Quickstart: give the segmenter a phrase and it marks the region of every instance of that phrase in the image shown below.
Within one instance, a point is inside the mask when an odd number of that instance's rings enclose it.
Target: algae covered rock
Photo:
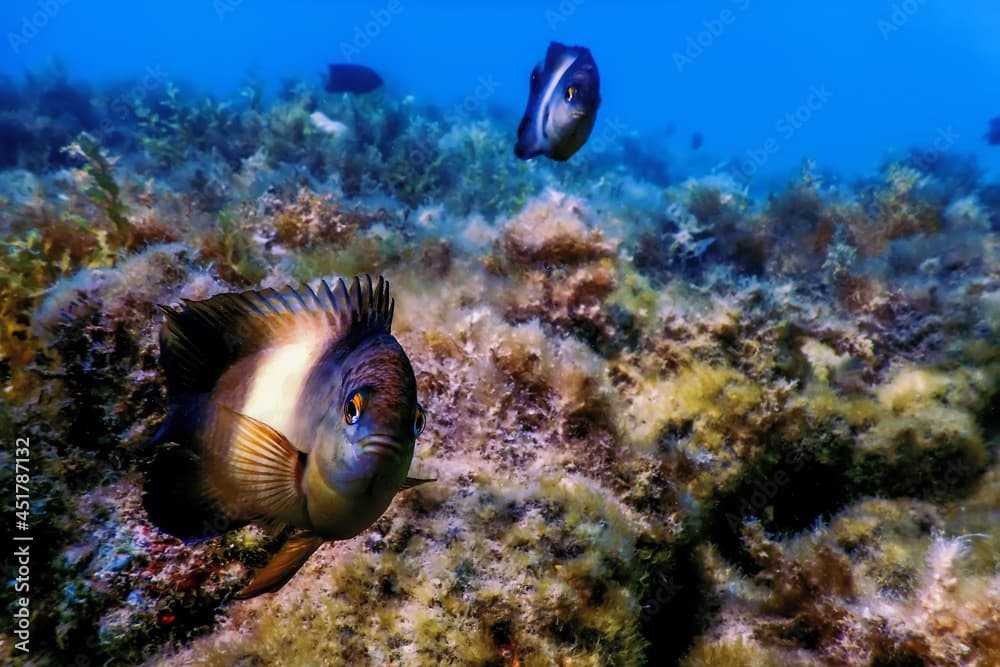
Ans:
[[[525,165],[502,153],[504,126],[494,118],[448,117],[407,97],[331,98],[291,84],[273,104],[250,91],[236,106],[169,87],[158,102],[138,93],[124,116],[92,129],[67,169],[42,169],[39,155],[17,162],[35,170],[0,178],[0,315],[0,433],[32,440],[33,620],[36,654],[4,653],[14,664],[69,664],[76,659],[113,664],[699,665],[986,665],[1000,661],[996,528],[1000,387],[998,238],[990,219],[991,186],[970,175],[895,161],[856,186],[827,187],[810,166],[770,199],[746,188],[734,174],[699,175],[676,186],[652,166]],[[168,409],[158,354],[159,304],[367,272],[386,275],[396,299],[394,329],[414,368],[428,424],[416,447],[413,474],[438,480],[399,496],[372,528],[353,539],[326,545],[280,593],[243,601],[232,597],[289,536],[280,529],[244,529],[192,544],[158,532],[141,509],[142,470],[151,453],[146,446]],[[318,111],[350,128],[341,138],[318,132],[307,120]],[[13,465],[3,465],[0,484],[13,489]],[[107,107],[106,92],[96,91],[95,114]],[[42,150],[20,139],[16,151]]]

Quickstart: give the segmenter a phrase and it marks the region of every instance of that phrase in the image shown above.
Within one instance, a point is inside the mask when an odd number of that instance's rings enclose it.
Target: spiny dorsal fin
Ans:
[[[309,531],[303,531],[292,535],[272,558],[265,567],[255,573],[251,581],[236,595],[236,599],[248,599],[264,593],[276,591],[289,581],[323,542],[323,538]]]
[[[394,301],[388,294],[388,283],[380,276],[374,286],[370,275],[365,274],[363,284],[358,276],[354,277],[347,293],[347,302],[350,313],[349,328],[349,336],[390,332],[394,309]],[[343,285],[343,281],[338,281],[338,288]]]
[[[235,498],[219,498],[224,505],[250,509],[247,513],[274,518],[290,518],[302,512],[304,499],[300,484],[304,464],[299,451],[279,432],[262,422],[223,406],[219,411],[219,424],[230,437],[229,454],[226,458],[227,476],[235,488],[231,490]]]
[[[423,478],[407,477],[400,487],[400,490],[410,489],[425,484],[437,481],[437,478]]]
[[[180,308],[161,306],[167,317],[160,334],[161,361],[171,394],[182,393],[195,394],[210,391],[221,374],[237,360],[296,336],[356,337],[390,331],[394,307],[387,282],[380,276],[374,286],[370,276],[365,275],[362,280],[355,276],[349,289],[342,279],[337,279],[332,289],[324,280],[316,291],[306,285],[297,290],[289,286],[279,291],[272,289],[221,294],[202,301],[184,301]]]

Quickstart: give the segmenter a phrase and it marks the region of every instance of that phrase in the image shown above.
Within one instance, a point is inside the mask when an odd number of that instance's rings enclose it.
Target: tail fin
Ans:
[[[152,450],[145,468],[145,482],[142,502],[150,520],[162,530],[185,540],[209,538],[242,526],[246,522],[228,517],[215,498],[206,492],[203,473],[203,455],[194,444],[195,435],[193,425],[202,423],[208,397],[202,395],[180,397],[173,403],[167,417],[150,443]]]

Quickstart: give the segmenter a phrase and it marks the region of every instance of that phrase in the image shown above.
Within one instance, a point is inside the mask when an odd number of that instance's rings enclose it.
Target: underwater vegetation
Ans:
[[[271,100],[255,92],[222,102],[175,85],[84,87],[57,69],[3,89],[17,101],[2,122],[51,119],[53,134],[4,130],[0,179],[1,430],[4,440],[31,439],[31,656],[16,651],[14,634],[2,634],[0,659],[13,664],[115,664],[692,665],[1000,665],[1000,195],[965,156],[908,152],[856,184],[831,185],[807,162],[782,190],[758,195],[736,173],[681,174],[668,156],[587,145],[569,164],[519,161],[511,149],[517,118],[463,118],[378,89],[363,96],[328,94],[291,81]],[[395,301],[392,331],[410,360],[427,424],[414,449],[411,475],[438,480],[399,495],[372,527],[352,539],[324,543],[279,592],[243,601],[234,598],[289,535],[250,525],[204,541],[185,542],[157,528],[142,507],[143,471],[152,456],[149,443],[170,407],[158,341],[166,307],[227,293],[330,281],[363,273],[386,275]],[[0,454],[3,488],[14,488],[10,449]],[[1,602],[13,614],[15,590],[7,585]]]

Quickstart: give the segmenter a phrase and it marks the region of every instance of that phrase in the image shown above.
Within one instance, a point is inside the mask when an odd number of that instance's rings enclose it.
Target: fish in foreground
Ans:
[[[985,133],[984,137],[989,145],[1000,145],[1000,115],[991,119],[988,131]]]
[[[153,443],[156,447],[147,473],[143,504],[151,520],[164,531],[187,540],[211,537],[254,521],[295,529],[282,548],[238,595],[241,599],[276,590],[289,580],[324,541],[351,538],[368,528],[385,511],[397,491],[431,481],[408,477],[415,441],[425,424],[425,415],[417,400],[416,380],[408,357],[390,330],[395,305],[385,280],[365,277],[318,287],[221,294],[204,301],[185,301],[180,308],[162,307],[167,317],[160,334],[161,358],[172,406]]]
[[[381,86],[383,82],[382,78],[372,69],[362,65],[350,64],[329,64],[328,69],[328,76],[325,86],[325,91],[333,93],[340,93],[345,92],[359,94],[370,92]]]
[[[567,46],[557,42],[550,42],[544,62],[532,69],[528,104],[517,131],[516,156],[526,160],[543,154],[557,161],[566,161],[581,148],[591,134],[600,102],[598,69],[589,49],[579,46]]]

